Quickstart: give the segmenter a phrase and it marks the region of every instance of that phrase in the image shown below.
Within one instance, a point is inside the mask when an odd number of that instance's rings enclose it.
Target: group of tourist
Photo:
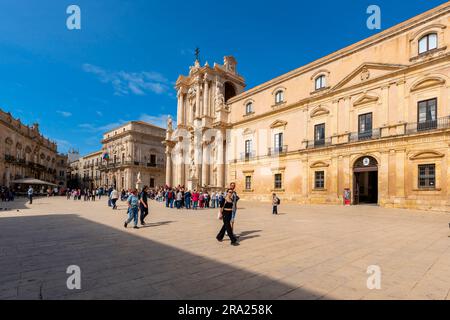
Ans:
[[[87,188],[83,189],[79,189],[75,188],[76,189],[67,189],[66,192],[66,196],[67,200],[72,200],[70,199],[76,200],[80,200],[83,198],[84,201],[95,201],[97,197],[100,200],[103,193],[103,189],[91,189]]]
[[[159,202],[165,202],[166,208],[189,209],[196,210],[199,208],[219,208],[218,218],[223,221],[223,225],[216,237],[219,242],[222,242],[226,233],[229,237],[233,246],[239,245],[239,236],[234,233],[234,228],[239,198],[235,189],[237,187],[233,181],[225,192],[214,191],[210,193],[206,191],[192,190],[194,191],[186,190],[184,186],[179,186],[175,188],[168,187],[168,186],[154,190],[145,185],[139,193],[137,189],[123,190],[120,192],[114,187],[94,189],[79,189],[67,190],[67,199],[81,200],[82,195],[85,201],[95,201],[96,197],[100,199],[105,189],[108,196],[108,204],[113,210],[117,210],[117,201],[120,199],[127,202],[127,217],[124,223],[124,227],[127,228],[129,223],[134,222],[134,229],[139,229],[138,222],[143,226],[146,224],[145,219],[149,213],[149,207],[148,200],[153,199]],[[274,192],[272,195],[272,214],[278,214],[278,207],[280,204],[280,200]],[[34,189],[30,186],[27,193],[31,205],[32,203]],[[1,187],[0,191],[2,202],[7,189]]]
[[[223,220],[223,226],[215,238],[221,243],[226,233],[229,237],[232,245],[239,245],[238,237],[234,232],[234,225],[236,219],[238,196],[235,190],[236,186],[234,181],[224,193],[217,191],[212,192],[195,190],[186,190],[184,186],[179,186],[175,188],[167,186],[156,189],[150,189],[147,185],[138,193],[137,189],[123,190],[119,193],[112,185],[107,191],[108,197],[108,204],[113,210],[117,210],[117,201],[120,199],[127,202],[127,218],[124,223],[125,229],[132,221],[134,224],[134,228],[139,229],[138,223],[140,219],[141,225],[145,225],[145,219],[149,213],[148,204],[149,199],[164,203],[167,208],[188,209],[196,210],[199,208],[219,208],[218,218]],[[274,192],[272,195],[272,214],[278,214],[278,207],[280,204],[280,200]]]
[[[0,187],[0,198],[2,202],[5,202],[14,201],[15,196],[15,192],[11,189],[5,186],[1,186],[3,187]]]
[[[215,208],[219,207],[219,203],[224,199],[225,193],[214,191],[210,193],[207,191],[201,191],[196,189],[192,191],[190,190],[186,190],[184,186],[179,186],[175,188],[166,187],[159,192],[158,193],[163,201],[165,201],[166,208],[187,209],[198,210],[198,208],[202,209],[207,208]]]

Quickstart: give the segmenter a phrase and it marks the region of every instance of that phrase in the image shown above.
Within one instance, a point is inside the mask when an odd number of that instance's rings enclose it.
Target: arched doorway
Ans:
[[[378,204],[378,163],[376,159],[370,156],[365,156],[360,158],[354,163],[353,170],[353,186],[354,204]]]
[[[233,84],[229,82],[225,82],[224,88],[225,94],[225,102],[226,102],[233,97],[237,95],[236,90]]]

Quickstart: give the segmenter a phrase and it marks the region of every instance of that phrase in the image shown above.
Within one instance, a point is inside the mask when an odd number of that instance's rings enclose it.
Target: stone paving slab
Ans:
[[[199,211],[167,209],[161,203],[151,202],[147,226],[138,230],[122,227],[127,212],[124,203],[119,203],[119,210],[113,211],[106,204],[106,199],[94,202],[75,201],[57,197],[36,199],[30,206],[22,199],[5,205],[11,210],[0,212],[0,299],[441,299],[450,299],[450,231],[448,227],[450,213],[432,212],[382,208],[375,206],[307,206],[284,204],[280,207],[280,216],[271,215],[271,205],[258,202],[240,202],[235,229],[241,236],[241,245],[234,248],[226,237],[221,244],[214,239],[221,226],[215,209],[204,209]],[[69,276],[65,271],[69,265],[77,265],[81,268],[82,290],[69,290],[65,283]],[[367,267],[377,264],[381,269],[381,290],[367,289]]]

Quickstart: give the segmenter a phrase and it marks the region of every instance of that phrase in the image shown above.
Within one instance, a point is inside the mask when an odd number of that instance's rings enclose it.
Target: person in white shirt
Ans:
[[[117,207],[116,203],[119,198],[119,194],[118,191],[114,188],[112,191],[110,196],[113,207],[113,210],[116,210],[117,208]]]
[[[32,204],[33,197],[34,191],[32,187],[33,186],[29,186],[29,188],[27,192],[27,193],[29,200],[29,204]]]

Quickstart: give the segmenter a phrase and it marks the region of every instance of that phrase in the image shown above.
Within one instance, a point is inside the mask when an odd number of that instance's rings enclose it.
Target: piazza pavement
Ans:
[[[450,213],[444,213],[382,208],[375,206],[317,206],[290,204],[281,204],[278,216],[272,215],[270,203],[240,201],[235,231],[240,235],[240,246],[232,247],[227,237],[221,244],[214,238],[221,226],[215,209],[193,210],[166,209],[163,204],[152,201],[146,226],[137,230],[123,227],[126,211],[125,202],[120,203],[117,212],[106,206],[106,197],[96,202],[75,201],[59,197],[35,199],[33,205],[29,205],[22,199],[0,205],[10,210],[0,210],[0,299],[261,299],[450,299]],[[66,283],[69,275],[65,272],[71,264],[81,268],[81,290],[68,290]],[[381,267],[381,289],[367,289],[367,268],[372,265]]]

